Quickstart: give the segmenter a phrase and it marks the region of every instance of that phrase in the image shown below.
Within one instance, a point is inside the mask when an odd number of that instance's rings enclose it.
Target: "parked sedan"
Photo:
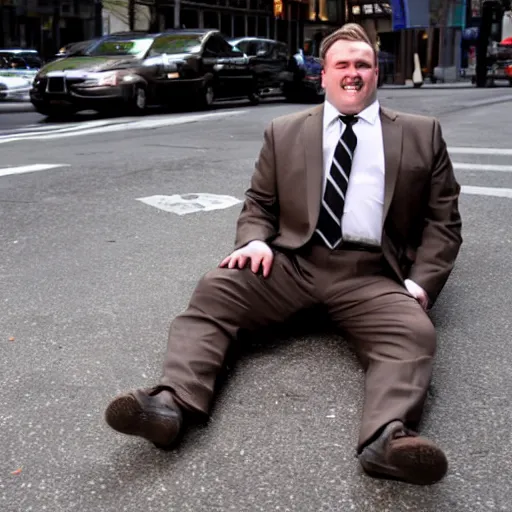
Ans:
[[[134,113],[143,113],[149,105],[162,105],[176,103],[185,99],[190,100],[197,107],[208,108],[216,99],[249,98],[252,103],[258,103],[257,85],[245,55],[231,46],[217,30],[198,29],[194,30],[173,30],[156,34],[118,35],[102,38],[81,56],[64,58],[50,63],[43,67],[36,77],[30,94],[32,103],[41,114],[52,116],[61,116],[87,109],[102,111],[123,108]]]

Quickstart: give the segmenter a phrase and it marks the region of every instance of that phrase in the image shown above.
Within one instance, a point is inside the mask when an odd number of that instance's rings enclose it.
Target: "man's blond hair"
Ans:
[[[355,23],[347,23],[337,30],[325,37],[322,41],[320,47],[320,57],[323,63],[325,62],[326,53],[333,44],[340,40],[349,41],[354,41],[367,43],[373,50],[375,58],[375,62],[377,62],[377,52],[376,45],[371,40],[364,28],[360,25]]]

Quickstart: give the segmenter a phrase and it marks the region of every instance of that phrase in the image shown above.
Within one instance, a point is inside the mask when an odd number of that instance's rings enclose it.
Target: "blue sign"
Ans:
[[[392,13],[393,31],[411,28],[427,28],[430,24],[430,0],[391,0]]]
[[[391,0],[392,14],[392,27],[394,31],[408,28],[409,23],[408,8],[407,0]]]

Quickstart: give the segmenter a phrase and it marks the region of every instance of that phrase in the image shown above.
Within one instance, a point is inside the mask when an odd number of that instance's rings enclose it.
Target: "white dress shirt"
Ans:
[[[380,246],[381,242],[384,196],[384,180],[385,170],[383,141],[379,102],[377,100],[357,115],[358,121],[352,126],[357,139],[357,145],[353,158],[344,205],[344,213],[342,219],[342,232],[344,241],[358,242]],[[330,171],[335,149],[342,134],[346,127],[339,119],[340,112],[329,102],[325,100],[323,119],[323,186],[325,191],[327,177]]]
[[[357,115],[358,121],[353,126],[353,130],[357,138],[357,144],[352,163],[345,200],[342,221],[342,236],[345,241],[356,242],[380,246],[382,235],[385,180],[385,165],[383,139],[380,115],[380,104],[377,100]],[[340,112],[330,103],[326,100],[324,104],[323,125],[323,191],[326,185],[336,147],[341,136],[346,127],[339,119]],[[409,293],[418,300],[423,309],[428,309],[430,302],[426,293],[422,288],[410,279],[405,279],[404,283]]]

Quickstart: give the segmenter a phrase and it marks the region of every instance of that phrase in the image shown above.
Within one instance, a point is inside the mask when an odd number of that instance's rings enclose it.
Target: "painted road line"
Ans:
[[[474,195],[478,195],[498,197],[512,198],[512,188],[493,188],[489,187],[467,186],[461,186],[461,192],[467,194]]]
[[[512,156],[512,149],[504,148],[477,147],[476,147],[449,147],[447,151],[451,154],[479,155],[507,156]]]
[[[53,132],[49,133],[19,133],[12,136],[6,136],[0,137],[0,144],[11,142],[33,140],[46,140],[59,139],[67,137],[125,131],[142,129],[146,130],[159,128],[169,126],[210,120],[244,114],[248,110],[234,110],[215,113],[201,114],[197,115],[169,116],[162,118],[141,119],[125,121],[125,122],[100,126],[92,126],[84,123],[81,129],[71,128],[63,128],[57,133]]]
[[[68,167],[70,164],[32,164],[34,165],[29,165],[14,167],[0,168],[0,177],[9,175],[26,173],[33,172],[42,171],[54,168],[64,167]]]
[[[456,170],[480,171],[495,172],[512,172],[512,165],[502,165],[484,164],[464,163],[454,162],[452,167]]]

